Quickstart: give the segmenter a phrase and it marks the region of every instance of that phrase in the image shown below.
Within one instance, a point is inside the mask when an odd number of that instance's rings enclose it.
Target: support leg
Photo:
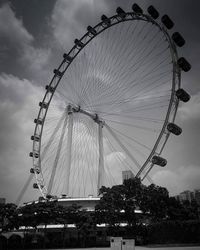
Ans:
[[[72,143],[73,124],[73,113],[69,112],[68,113],[68,130],[67,141],[67,145],[66,162],[66,182],[64,191],[65,190],[66,190],[66,194],[69,195],[69,187],[70,177],[71,165]]]
[[[101,188],[104,175],[104,166],[103,149],[103,133],[102,128],[103,130],[103,126],[102,122],[99,122],[98,125],[98,133],[99,149],[99,160],[98,171],[98,175],[97,192],[97,196],[99,193],[99,189]]]
[[[55,176],[57,167],[58,166],[58,162],[59,160],[62,147],[64,137],[66,129],[67,122],[68,118],[67,120],[67,115],[66,115],[63,126],[59,142],[57,150],[56,155],[53,166],[51,174],[50,179],[47,190],[47,194],[51,194],[52,189]]]

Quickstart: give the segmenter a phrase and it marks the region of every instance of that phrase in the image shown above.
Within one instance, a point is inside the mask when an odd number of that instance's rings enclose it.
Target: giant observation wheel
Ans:
[[[63,60],[54,73],[52,80],[46,87],[46,92],[43,99],[39,104],[40,108],[38,116],[35,120],[35,129],[32,137],[33,143],[33,148],[30,155],[33,159],[33,167],[30,172],[35,174],[37,182],[33,186],[39,188],[44,198],[48,195],[86,196],[90,194],[97,195],[99,188],[103,185],[108,186],[120,183],[122,170],[131,170],[135,176],[147,181],[151,181],[149,174],[154,165],[165,166],[167,162],[162,153],[170,133],[178,135],[183,131],[174,122],[179,101],[187,102],[190,97],[180,86],[181,70],[188,71],[190,66],[186,59],[177,55],[177,46],[182,47],[185,42],[179,32],[170,33],[174,25],[173,21],[166,15],[159,19],[159,14],[153,6],[149,7],[146,15],[137,4],[133,4],[131,12],[126,12],[118,6],[115,16],[109,17],[102,15],[100,23],[93,27],[87,26],[87,32],[79,39],[75,39],[72,49],[63,55]]]

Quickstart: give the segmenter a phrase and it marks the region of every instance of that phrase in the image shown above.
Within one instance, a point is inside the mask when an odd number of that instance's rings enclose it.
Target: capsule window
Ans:
[[[102,15],[101,18],[102,22],[107,25],[110,25],[111,24],[111,20],[105,15]]]
[[[176,135],[180,135],[182,133],[182,129],[180,127],[173,123],[169,123],[167,126],[167,130],[172,133]]]
[[[60,77],[64,74],[63,73],[57,69],[54,69],[53,73],[57,76]]]
[[[39,139],[39,136],[35,135],[36,136],[32,135],[31,138],[31,140],[39,141],[40,137]]]
[[[179,66],[183,71],[188,72],[191,68],[191,66],[189,62],[183,57],[182,57],[177,60],[179,61],[177,61]]]
[[[97,33],[95,29],[90,26],[87,27],[88,33],[89,31],[92,35],[96,35],[96,33]]]
[[[49,92],[53,93],[55,89],[54,87],[47,85],[46,85],[45,89]]]
[[[178,89],[176,92],[176,95],[178,99],[184,102],[188,102],[190,100],[190,96],[186,91],[182,89]]]
[[[185,44],[185,40],[184,39],[180,34],[181,33],[176,32],[172,34],[172,38],[174,42],[175,42],[177,46],[181,47]]]
[[[39,154],[35,152],[36,153],[31,152],[30,151],[29,156],[32,157],[38,158],[39,156]]]
[[[72,57],[65,53],[64,52],[63,57],[65,60],[65,61],[70,62],[72,61]]]
[[[75,45],[81,48],[85,45],[80,41],[81,40],[76,39],[74,41]]]
[[[38,189],[39,188],[37,183],[33,183],[33,187],[34,189]]]
[[[165,16],[162,16],[161,20],[163,24],[164,24],[167,29],[172,29],[174,25],[173,21],[170,19],[168,15],[163,15]]]
[[[33,168],[31,168],[30,171],[30,173],[34,173],[35,172]]]
[[[126,12],[120,7],[119,6],[116,10],[117,14],[121,17],[119,18],[123,18],[122,19],[126,17]]]
[[[48,104],[44,102],[40,102],[39,105],[41,107],[45,109],[49,108],[48,107]]]
[[[150,5],[152,6],[149,6],[147,10],[150,15],[153,19],[157,19],[159,16],[159,12],[153,7],[155,6]]]
[[[139,6],[139,4],[138,6],[135,2],[132,6],[132,10],[136,13],[138,14],[142,14],[143,12],[143,11]]]
[[[159,156],[153,156],[152,159],[152,163],[159,166],[163,167],[167,164],[167,160]]]
[[[43,121],[40,119],[36,119],[38,118],[34,119],[34,123],[42,125]]]

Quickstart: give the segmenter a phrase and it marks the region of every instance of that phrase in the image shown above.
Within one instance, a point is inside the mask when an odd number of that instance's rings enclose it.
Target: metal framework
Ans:
[[[73,133],[73,113],[79,112],[90,117],[98,125],[99,157],[98,180],[97,190],[99,190],[104,173],[103,142],[103,133],[104,127],[107,129],[114,139],[126,153],[127,155],[134,163],[138,167],[138,171],[136,177],[148,178],[148,174],[154,164],[150,161],[154,155],[160,156],[170,134],[170,133],[167,129],[167,124],[170,122],[174,122],[179,101],[175,94],[175,93],[180,87],[181,70],[177,62],[178,58],[175,44],[168,33],[166,28],[153,19],[150,15],[133,12],[128,12],[123,15],[118,14],[113,16],[102,21],[92,28],[82,37],[78,40],[76,40],[74,45],[68,54],[64,54],[64,58],[58,68],[54,71],[54,75],[50,83],[46,88],[45,96],[40,104],[40,108],[38,116],[35,122],[36,124],[34,133],[33,148],[32,155],[33,153],[33,166],[38,186],[44,197],[51,192],[61,148],[66,128],[68,126],[67,156],[66,185],[66,192],[68,195],[69,189],[69,181],[71,161],[71,149]],[[89,45],[90,41],[103,32],[113,26],[125,22],[129,22],[131,21],[140,21],[149,22],[156,26],[163,34],[169,45],[173,66],[172,90],[167,112],[161,131],[150,154],[143,165],[141,166],[108,125],[104,121],[100,119],[99,115],[95,113],[93,114],[85,110],[78,106],[76,107],[69,104],[67,107],[67,115],[65,114],[63,127],[51,175],[47,189],[44,180],[41,165],[41,144],[43,129],[49,106],[59,83],[70,65],[73,61],[85,47]],[[55,136],[56,128],[51,137]]]

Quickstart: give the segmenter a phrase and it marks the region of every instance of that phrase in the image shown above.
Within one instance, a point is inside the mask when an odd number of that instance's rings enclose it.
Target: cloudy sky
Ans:
[[[63,52],[69,51],[73,44],[74,39],[83,35],[87,26],[98,24],[101,14],[114,15],[116,7],[120,6],[128,11],[134,2],[127,0],[44,0],[34,0],[30,1],[22,0],[8,1],[0,0],[0,118],[0,197],[5,197],[8,202],[15,202],[24,184],[30,175],[29,170],[32,166],[32,162],[28,155],[32,147],[30,137],[33,133],[34,127],[33,121],[38,112],[38,103],[42,98],[45,92],[44,87],[50,80],[52,76],[52,71],[60,63]],[[191,96],[190,102],[179,106],[176,122],[182,127],[183,133],[180,137],[171,136],[164,151],[169,164],[163,169],[154,168],[150,176],[156,184],[167,187],[172,196],[186,189],[192,190],[200,187],[200,86],[199,82],[200,74],[200,64],[199,57],[200,53],[199,12],[200,4],[198,0],[172,0],[168,1],[150,0],[138,0],[138,4],[145,9],[152,3],[162,15],[166,13],[174,20],[177,29],[186,40],[186,44],[180,51],[180,55],[186,57],[192,66],[192,71],[182,74],[182,86]],[[29,187],[22,200],[27,201],[32,200],[38,197],[38,192]]]

